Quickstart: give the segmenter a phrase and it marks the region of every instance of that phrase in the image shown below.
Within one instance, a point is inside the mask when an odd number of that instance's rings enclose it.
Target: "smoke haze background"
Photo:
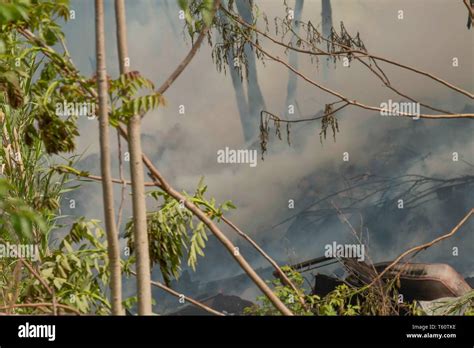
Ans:
[[[354,243],[353,234],[340,219],[331,203],[344,207],[351,197],[349,193],[338,195],[308,210],[304,208],[347,186],[350,179],[365,174],[368,184],[375,176],[395,178],[409,174],[445,179],[473,175],[474,153],[473,120],[415,120],[385,116],[350,106],[337,114],[340,130],[334,143],[331,133],[321,145],[319,121],[295,126],[291,130],[291,148],[284,141],[271,141],[264,162],[259,158],[256,169],[244,164],[217,164],[217,150],[227,147],[237,149],[250,147],[245,140],[231,76],[218,73],[211,59],[211,48],[205,43],[188,67],[166,93],[167,106],[146,115],[143,124],[143,149],[176,189],[192,192],[203,175],[208,186],[208,195],[220,202],[230,199],[238,208],[228,216],[280,263],[296,262],[323,255],[325,243]],[[332,25],[338,30],[341,20],[350,34],[359,32],[368,52],[427,71],[469,91],[473,91],[474,81],[472,30],[466,29],[466,10],[462,2],[445,0],[395,1],[360,0],[354,1],[332,0]],[[374,195],[353,209],[345,211],[346,217],[369,238],[369,253],[374,261],[389,261],[408,248],[448,232],[474,206],[473,181],[451,192],[447,197],[434,194],[417,207],[399,210],[395,204],[381,206]],[[178,16],[179,7],[175,1],[136,0],[126,2],[129,49],[132,69],[151,79],[158,86],[166,79],[189,50],[191,43]],[[300,79],[288,89],[288,70],[279,63],[268,61],[265,67],[257,61],[258,84],[268,111],[285,117],[289,93],[299,106],[294,119],[315,115],[335,99]],[[375,106],[389,99],[403,101],[392,93],[363,66],[354,61],[350,69],[321,59],[319,70],[305,55],[297,55],[297,65],[301,72],[350,98]],[[439,84],[408,71],[381,64],[394,86],[419,101],[455,112],[474,112],[472,101]],[[95,70],[94,53],[93,1],[72,0],[77,18],[64,25],[73,60],[87,77]],[[421,253],[416,261],[449,263],[465,276],[473,276],[474,224],[471,220],[452,238]],[[198,272],[190,274],[191,279],[203,282],[235,276],[242,273],[224,248],[211,238],[204,258],[199,259]],[[80,120],[80,135],[77,139],[79,152],[84,154],[79,168],[98,175],[99,169],[97,122]],[[77,209],[66,213],[102,219],[102,200],[98,183],[85,183],[80,190],[71,194],[78,198]],[[118,77],[113,1],[105,1],[108,75]],[[310,21],[321,30],[321,0],[304,0],[302,21]],[[263,0],[255,2],[270,20],[285,15],[283,1]],[[224,228],[255,268],[269,266],[253,250]],[[226,293],[234,293],[253,300],[258,291],[248,282],[240,287],[221,289]],[[285,58],[283,50],[262,39],[262,45],[275,55]],[[128,196],[124,217],[132,215]],[[118,184],[115,191],[116,209],[119,203],[120,188]],[[306,212],[276,227],[272,227],[302,211]],[[118,162],[114,153],[114,175],[118,178]],[[349,152],[350,162],[342,162],[343,152]],[[186,109],[185,116],[177,113],[181,103]],[[295,209],[288,209],[288,199],[295,200]],[[459,58],[459,67],[452,67],[453,56]],[[453,151],[464,161],[452,162]],[[459,256],[452,257],[453,246],[459,247]],[[399,9],[404,11],[404,20],[397,19]],[[259,118],[252,120],[258,135]],[[188,287],[189,295],[199,292],[196,288]],[[387,196],[396,197],[396,191],[390,191]],[[287,1],[294,9],[295,1]],[[156,293],[158,301],[164,294]],[[131,282],[128,291],[134,290]]]

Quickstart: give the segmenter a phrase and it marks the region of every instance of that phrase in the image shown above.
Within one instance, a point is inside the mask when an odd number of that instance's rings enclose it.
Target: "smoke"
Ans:
[[[243,66],[243,62],[235,61],[236,58],[230,50],[227,55],[227,60],[234,90],[242,127],[243,136],[246,143],[250,143],[256,139],[256,129],[258,129],[258,123],[260,111],[264,108],[264,99],[259,86],[255,53],[250,44],[245,44],[244,51],[247,60],[245,69]],[[253,0],[242,0],[236,2],[237,11],[242,18],[248,23],[253,23],[254,20],[252,10],[253,4]],[[224,1],[223,4],[228,7],[228,1]],[[247,88],[247,96],[244,89],[245,83]],[[243,72],[246,68],[248,72],[248,76]],[[245,80],[241,77],[245,74]],[[222,17],[225,23],[226,18]]]
[[[258,80],[258,76],[255,53],[250,44],[246,44],[244,50],[247,58],[248,70],[247,86],[248,112],[247,118],[249,118],[249,122],[245,122],[244,135],[245,141],[250,142],[256,138],[256,129],[258,129],[260,111],[265,108],[264,98],[262,94]],[[243,19],[248,23],[253,23],[254,20],[252,10],[254,0],[242,0],[236,2],[238,12]]]
[[[291,127],[291,147],[272,134],[268,153],[254,169],[246,165],[217,163],[217,151],[226,147],[237,149],[246,148],[242,138],[242,116],[247,109],[250,122],[244,127],[245,139],[255,138],[258,131],[257,113],[262,108],[264,95],[266,107],[276,114],[285,115],[287,107],[283,104],[289,94],[286,84],[288,73],[281,65],[269,61],[265,67],[254,61],[247,90],[248,105],[244,105],[245,88],[233,79],[216,72],[208,47],[203,46],[188,68],[166,93],[167,106],[147,115],[143,125],[143,148],[175,188],[192,193],[202,175],[209,186],[208,196],[220,202],[230,199],[239,207],[229,215],[239,227],[256,239],[267,252],[280,262],[295,262],[322,255],[326,243],[354,242],[352,231],[338,217],[333,204],[341,208],[357,231],[362,230],[372,258],[376,261],[391,259],[406,249],[449,231],[473,205],[473,184],[468,182],[447,192],[437,192],[417,200],[436,180],[418,189],[403,199],[414,202],[403,209],[397,208],[397,194],[409,188],[410,183],[397,186],[409,173],[437,179],[450,179],[471,175],[474,162],[473,123],[469,120],[448,121],[414,120],[383,116],[355,108],[347,108],[337,114],[340,130],[334,143],[331,133],[321,145],[319,123],[302,123]],[[415,2],[332,1],[336,21],[342,21],[350,32],[359,32],[368,50],[429,72],[471,91],[473,53],[468,44],[471,38],[464,24],[465,11],[460,4],[426,0]],[[132,67],[160,85],[190,48],[173,27],[182,27],[177,14],[173,16],[150,5],[165,2],[135,1],[133,10],[127,13]],[[328,70],[327,83],[329,87],[359,101],[378,106],[389,98],[400,101],[363,67],[355,64],[348,69],[337,63]],[[391,77],[391,83],[413,97],[435,106],[454,111],[473,111],[467,99],[422,77],[384,64],[383,69]],[[420,254],[416,259],[450,263],[466,276],[472,275],[473,225],[472,220],[454,237]],[[241,272],[227,252],[211,237],[205,258],[200,258],[197,273],[191,273],[191,278],[203,282],[234,276]],[[77,20],[65,26],[74,60],[85,73],[90,71],[88,56],[93,56],[93,30]],[[85,170],[99,174],[97,123],[83,119],[78,146],[91,160],[83,163]],[[313,115],[335,99],[301,81],[293,97],[298,99],[303,117]],[[90,183],[80,191],[81,205],[89,218],[101,218],[102,200],[96,183]],[[108,74],[117,77],[113,10],[107,17]],[[222,225],[254,267],[268,266],[263,259]],[[326,80],[307,57],[299,56],[298,69],[317,81]],[[321,1],[306,1],[302,18],[319,24]],[[273,1],[259,1],[258,6],[270,16],[285,16],[283,4]],[[262,41],[271,52],[284,58],[282,49]],[[406,10],[403,23],[395,17],[399,8]],[[90,18],[94,13],[85,8],[78,18]],[[238,1],[240,13],[243,17],[246,1]],[[363,185],[355,189],[334,194],[356,184]],[[453,152],[457,152],[463,161],[452,161]],[[453,55],[459,59],[459,67],[452,67]],[[361,202],[353,203],[371,192],[377,192]],[[187,109],[183,116],[177,112],[181,104]],[[343,161],[343,152],[349,152],[349,162]],[[138,15],[152,8],[153,15]],[[380,178],[393,178],[382,186]],[[459,250],[459,256],[452,256],[456,245]],[[289,200],[294,200],[295,208],[289,208]],[[117,206],[120,187],[115,192]],[[123,216],[131,216],[128,207]],[[73,6],[83,3],[73,0]]]
[[[288,81],[287,91],[286,106],[294,105],[295,107],[296,101],[295,97],[297,85],[297,76],[290,71]],[[302,18],[302,13],[304,4],[304,0],[296,0],[295,3],[294,16],[293,27],[293,31],[298,32],[299,24]],[[294,51],[289,52],[288,63],[296,69],[298,69],[298,54]],[[292,45],[295,45],[296,41],[292,39]],[[288,111],[286,115],[289,115]]]

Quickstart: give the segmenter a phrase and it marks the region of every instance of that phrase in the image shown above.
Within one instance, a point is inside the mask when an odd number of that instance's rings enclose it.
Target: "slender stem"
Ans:
[[[405,257],[410,254],[416,252],[426,249],[437,243],[454,235],[461,227],[474,213],[474,208],[472,208],[464,217],[450,232],[446,234],[436,238],[430,242],[414,247],[404,252],[400,255],[389,265],[380,273],[374,279],[368,286],[370,287],[383,277],[384,273],[385,274]]]
[[[152,285],[161,289],[176,297],[181,298],[182,298],[186,301],[212,314],[219,316],[224,316],[224,314],[211,308],[208,306],[198,301],[176,291],[157,281],[151,281]],[[132,271],[130,272],[134,275],[136,275],[136,273]]]
[[[162,94],[166,91],[185,69],[191,61],[197,52],[208,32],[210,27],[206,25],[200,33],[196,41],[193,45],[191,49],[183,60],[168,78],[157,90],[157,93]],[[220,6],[220,0],[215,0],[214,5],[212,19]]]
[[[447,87],[473,99],[474,95],[432,74],[410,66],[399,63],[395,61],[359,50],[355,50],[350,47],[325,38],[321,36],[320,39],[329,43],[336,45],[342,48],[343,50],[334,54],[339,54],[356,53],[366,57],[373,58],[371,59],[382,61],[419,74],[427,77],[446,86]],[[263,36],[276,44],[297,52],[312,55],[331,55],[327,52],[321,51],[318,53],[302,49],[297,47],[293,47],[277,40],[266,33],[260,30],[254,25],[248,23],[240,17],[230,12],[222,6],[221,10],[225,13],[232,19],[247,28]]]
[[[272,60],[279,63],[283,65],[309,83],[314,86],[330,94],[351,105],[359,107],[368,110],[376,111],[381,112],[385,111],[381,107],[377,107],[361,103],[355,100],[352,100],[338,92],[331,89],[323,85],[316,82],[300,72],[284,61],[278,57],[273,55],[266,50],[247,36],[243,34],[246,39],[251,45],[257,49],[262,53]],[[474,118],[474,114],[442,114],[438,115],[422,114],[415,114],[400,112],[396,115],[401,116],[418,118],[441,119],[468,118]]]
[[[117,229],[120,235],[120,229],[122,218],[126,192],[127,188],[127,183],[124,176],[123,164],[122,155],[122,146],[121,137],[119,132],[117,129],[118,156],[119,168],[119,172],[120,180],[122,185],[121,190],[121,194],[119,208],[117,216]],[[113,183],[115,179],[112,179]]]
[[[52,307],[56,306],[60,308],[66,309],[71,311],[78,315],[82,314],[76,309],[70,306],[62,304],[57,304],[45,302],[41,302],[39,303],[29,303],[17,304],[6,306],[1,306],[0,309],[1,310],[16,308],[46,307]]]
[[[146,212],[146,199],[144,187],[144,178],[142,157],[141,136],[141,116],[138,114],[132,116],[127,125],[129,137],[130,167],[132,195],[133,221],[133,228],[135,248],[137,259],[136,265],[137,269],[137,283],[138,313],[141,315],[152,315],[152,310],[151,275],[149,249]],[[121,74],[126,74],[129,70],[129,64],[130,59],[128,53],[125,7],[124,0],[115,0],[116,28],[119,64]]]
[[[107,87],[106,61],[104,23],[104,11],[103,0],[95,0],[96,18],[96,40],[98,99],[99,108],[98,112],[99,116],[99,127],[100,147],[103,196],[104,214],[106,228],[108,253],[111,276],[111,295],[112,313],[116,315],[123,315],[124,313],[122,306],[122,289],[121,274],[120,255],[117,230],[115,220],[113,190],[110,158],[109,135],[108,98]]]
[[[276,272],[284,283],[288,286],[292,288],[298,296],[299,301],[303,306],[307,308],[304,298],[304,296],[301,292],[288,277],[285,273],[271,257],[248,235],[239,229],[236,225],[226,218],[222,216],[221,219],[230,227],[243,238],[249,242],[269,263],[273,266]]]

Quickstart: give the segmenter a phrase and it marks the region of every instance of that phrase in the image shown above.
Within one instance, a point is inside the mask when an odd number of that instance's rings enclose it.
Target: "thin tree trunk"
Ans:
[[[102,0],[95,0],[96,24],[96,47],[97,69],[99,126],[100,130],[100,151],[102,179],[104,214],[106,229],[108,250],[109,264],[111,276],[111,293],[112,313],[116,315],[123,315],[122,302],[122,294],[120,256],[117,228],[115,223],[113,193],[113,189],[110,160],[109,137],[108,102],[105,45],[104,22],[104,8]]]
[[[141,138],[141,117],[138,113],[130,119],[128,125],[131,179],[132,185],[133,226],[134,230],[135,250],[137,257],[137,281],[138,315],[152,315],[151,275],[146,214],[146,205],[144,185],[144,177],[142,157]],[[127,73],[129,69],[129,60],[127,43],[125,11],[124,0],[115,0],[115,4],[118,52],[120,71],[121,74]]]
[[[219,240],[223,244],[240,266],[248,275],[251,279],[262,291],[280,312],[285,315],[292,315],[292,313],[276,295],[272,291],[269,287],[252,268],[241,254],[235,252],[236,248],[232,243],[212,220],[210,220],[206,214],[191,202],[187,201],[185,197],[171,187],[146,155],[142,153],[142,160],[156,180],[155,184],[163,189],[174,198],[179,201],[183,201],[188,209],[199,219],[204,222],[209,229]],[[28,39],[39,44],[43,47],[46,47],[45,54],[50,58],[50,48],[37,38],[28,30],[21,30],[21,33]],[[130,138],[127,130],[121,125],[119,125],[120,134],[130,143]],[[97,94],[96,90],[84,86],[84,81],[80,81],[83,87],[93,98],[97,98]],[[164,93],[174,79],[167,79],[164,86],[162,86],[157,90]],[[73,73],[70,69],[61,68],[61,72],[66,76]],[[218,1],[215,6],[219,5]],[[120,179],[118,182],[121,183]]]
[[[332,26],[333,28],[332,17],[332,9],[330,0],[322,0],[322,34],[325,39],[329,39],[331,34]],[[323,79],[326,83],[328,76],[328,64],[330,61],[330,59],[326,57],[324,64],[322,64],[322,71]]]

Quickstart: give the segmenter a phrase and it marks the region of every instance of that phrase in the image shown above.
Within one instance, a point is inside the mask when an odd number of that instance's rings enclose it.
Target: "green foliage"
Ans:
[[[0,66],[0,91],[5,93],[5,99],[6,103],[10,105],[15,109],[17,109],[24,105],[24,101],[23,92],[20,85],[20,79],[19,75],[17,71],[8,70],[4,67]]]
[[[165,192],[161,191],[153,191],[148,194],[159,202],[158,211],[147,212],[147,225],[150,253],[150,260],[152,264],[158,264],[166,284],[173,278],[178,278],[180,274],[182,258],[187,255],[187,264],[194,270],[199,256],[204,256],[204,250],[207,240],[206,228],[202,221],[196,222],[191,211],[186,208],[184,202],[179,202]],[[207,200],[204,196],[207,188],[201,180],[196,191],[192,196],[184,193],[186,199],[199,207],[212,219],[219,219],[225,211],[236,207],[228,201],[220,205],[216,204],[215,199]],[[133,220],[129,220],[126,227],[126,234],[129,246],[133,252],[134,241],[133,228]]]
[[[27,19],[23,25],[27,25],[30,30],[39,32],[41,38],[48,38],[52,35],[51,31],[56,35],[59,31],[60,25],[58,22],[61,20],[68,20],[70,15],[69,8],[69,0],[31,0],[28,9]]]
[[[191,1],[187,0],[178,0],[179,6],[184,12],[187,27],[189,36],[193,39],[195,34],[200,32],[204,26],[211,26],[213,22],[213,12],[215,4],[215,0],[195,0]]]
[[[273,287],[273,292],[288,308],[291,311],[296,315],[313,315],[314,306],[319,299],[316,295],[304,295],[304,299],[307,307],[304,307],[299,300],[298,295],[292,288],[282,284],[280,279],[274,279],[266,282]],[[281,315],[280,311],[275,308],[275,307],[266,296],[258,296],[257,299],[258,304],[244,309],[244,315]],[[299,290],[303,294],[305,293],[302,289],[304,282],[303,276],[289,267],[286,266],[281,269]]]
[[[62,0],[56,1],[32,0],[26,14],[8,28],[2,26],[0,37],[3,47],[8,54],[0,55],[0,97],[3,93],[5,102],[15,109],[22,107],[29,109],[35,120],[25,128],[24,139],[27,144],[32,144],[35,139],[41,139],[48,154],[55,154],[75,151],[75,137],[79,135],[77,127],[77,117],[84,115],[70,114],[62,115],[58,113],[58,106],[70,104],[90,106],[95,116],[96,102],[92,92],[96,87],[96,78],[84,78],[73,65],[68,56],[67,49],[62,55],[50,47],[59,42],[64,42],[64,34],[58,21],[69,19],[69,1]],[[127,123],[132,115],[145,113],[165,104],[165,100],[160,94],[153,92],[155,87],[151,81],[134,71],[122,75],[116,80],[108,79],[110,99],[110,122],[115,127],[121,122]],[[11,29],[17,28],[22,31],[25,27],[34,32],[39,40],[24,40]],[[24,82],[33,71],[39,70],[39,78],[34,81]],[[149,95],[138,95],[144,90],[152,90]],[[24,100],[25,92],[24,87],[28,87],[28,98]]]
[[[34,239],[34,229],[37,229],[41,232],[45,232],[47,228],[44,220],[41,215],[34,210],[20,198],[16,197],[11,197],[10,194],[13,189],[12,185],[6,179],[0,179],[0,236],[2,240],[26,243],[31,243]]]
[[[352,304],[351,301],[354,297],[354,291],[345,284],[343,284],[338,286],[318,303],[317,314],[320,315],[360,315],[361,307],[356,297],[356,304]]]
[[[275,279],[271,281],[266,282],[273,287],[273,291],[278,298],[296,315],[314,315],[314,309],[319,297],[314,295],[304,295],[304,299],[307,307],[304,307],[299,300],[298,295],[292,288],[282,284],[280,279]],[[244,314],[249,315],[256,315],[260,316],[271,315],[282,315],[269,300],[266,296],[260,296],[256,298],[259,304],[244,309]],[[304,293],[302,288],[304,283],[304,279],[302,275],[289,267],[286,266],[281,269],[299,290],[303,295]]]
[[[58,108],[70,101],[74,101],[74,105],[85,104],[95,105],[96,104],[85,95],[79,83],[68,78],[64,78],[59,75],[55,65],[50,62],[43,65],[40,74],[40,78],[32,86],[32,107],[35,111],[35,125],[30,127],[28,130],[27,136],[31,138],[39,138],[43,143],[48,154],[57,154],[63,152],[73,152],[75,149],[75,137],[79,135],[76,123],[78,115],[62,115],[58,113]]]
[[[23,41],[12,31],[5,31],[0,31],[0,37],[5,47],[6,53],[0,56],[0,100],[4,106],[2,113],[8,115],[15,109],[21,114],[27,113],[34,116],[24,126],[23,138],[27,145],[32,145],[36,139],[41,139],[48,153],[55,154],[62,152],[70,152],[74,150],[74,139],[78,134],[74,116],[63,118],[57,114],[56,109],[58,104],[62,105],[65,100],[73,100],[78,102],[89,101],[83,94],[78,82],[63,78],[58,73],[58,64],[67,65],[60,55],[56,54],[52,55],[56,61],[43,62],[44,57],[39,54],[43,48],[39,46],[33,46]],[[44,20],[38,28],[40,34],[45,32],[47,37],[45,41],[50,44],[54,44],[63,35],[58,24],[51,22],[51,18]],[[53,11],[46,1],[38,5],[34,1],[30,11],[39,6],[41,8],[47,7]],[[31,78],[39,71],[39,78]]]
[[[39,118],[41,122],[46,123],[41,116],[42,107],[40,101],[49,86],[45,82],[43,88],[37,87],[41,79],[35,84],[33,78],[40,68],[42,62],[37,59],[38,51],[27,48],[17,40],[13,34],[3,36],[11,54],[0,55],[1,68],[0,79],[4,93],[0,93],[0,130],[3,145],[0,149],[0,162],[3,174],[8,179],[9,187],[8,196],[4,199],[5,204],[12,201],[21,200],[32,211],[43,217],[46,227],[37,223],[29,228],[24,219],[14,219],[6,223],[15,226],[24,226],[21,233],[30,235],[36,243],[41,243],[46,251],[49,234],[54,227],[59,207],[59,202],[65,185],[69,182],[66,173],[57,174],[49,171],[50,159],[45,158],[45,152],[51,152],[47,142],[39,138],[34,123]],[[40,132],[52,132],[52,136],[60,144],[69,144],[73,141],[67,132],[63,134],[59,128],[48,129],[43,127]],[[9,88],[15,92],[8,92]],[[18,98],[11,97],[18,94]],[[24,207],[19,203],[17,207]]]
[[[345,284],[341,284],[325,296],[321,298],[319,296],[307,293],[303,287],[304,279],[299,273],[286,266],[281,268],[303,296],[305,303],[304,307],[298,299],[298,294],[291,288],[281,283],[280,279],[276,279],[266,282],[273,286],[273,291],[278,298],[296,315],[344,316],[369,315],[421,315],[422,311],[416,302],[398,304],[397,280],[389,281],[384,285],[383,289],[371,287],[371,288],[364,287],[360,288],[351,287]],[[265,296],[258,296],[256,305],[244,309],[244,314],[249,315],[282,315]]]
[[[117,126],[121,122],[127,123],[130,118],[134,115],[143,114],[155,109],[160,105],[165,105],[165,98],[158,93],[154,93],[143,96],[136,96],[141,90],[149,90],[153,91],[155,88],[154,84],[148,79],[144,77],[137,71],[133,71],[121,75],[118,79],[110,81],[110,86],[109,91],[112,104],[112,111],[110,115],[110,121],[112,125]]]
[[[83,313],[109,314],[110,305],[104,293],[104,289],[108,286],[109,278],[108,258],[105,234],[97,220],[86,221],[82,218],[73,224],[69,233],[61,242],[58,249],[54,250],[49,257],[42,262],[42,275],[46,277],[45,272],[50,272],[51,276],[47,278],[55,287],[57,296],[62,302],[76,308]]]
[[[6,0],[2,0],[0,3],[0,25],[3,25],[21,20],[28,20],[28,9],[30,5],[30,0],[16,0],[10,1]]]
[[[36,35],[48,45],[53,45],[64,38],[57,18],[67,19],[69,12],[66,1],[33,1],[28,2],[14,1],[0,3],[0,17],[5,15],[4,8],[20,4],[21,15],[10,18],[8,23],[0,22],[0,39],[2,44],[0,54],[0,131],[3,145],[0,149],[0,163],[5,179],[0,181],[0,238],[11,243],[29,243],[39,247],[39,261],[33,260],[31,265],[54,292],[56,302],[76,308],[81,313],[109,314],[109,305],[104,294],[108,281],[108,275],[106,246],[103,233],[96,221],[88,222],[80,220],[74,224],[69,234],[55,247],[50,239],[51,233],[60,226],[60,201],[63,194],[75,188],[69,185],[68,173],[55,170],[51,157],[45,154],[70,151],[74,150],[74,137],[78,134],[74,117],[62,118],[56,113],[56,105],[66,100],[90,102],[90,96],[84,93],[81,76],[64,77],[58,73],[63,69],[73,69],[65,56],[45,47],[39,42],[27,42],[13,29],[24,28],[36,31]],[[52,302],[52,294],[29,270],[21,267],[17,270],[18,260],[1,259],[0,264],[0,304],[47,302]],[[15,309],[15,313],[36,314],[43,313],[45,309],[37,307]],[[75,161],[64,159],[65,166],[71,167]],[[41,52],[49,54],[49,60]],[[15,296],[11,290],[18,289]]]
[[[154,90],[155,86],[152,81],[144,77],[137,71],[133,71],[120,75],[119,79],[112,82],[111,89],[112,93],[116,89],[120,91],[121,95],[129,98],[134,95],[138,93],[140,89],[146,88],[147,89]],[[128,99],[123,99],[124,102]]]
[[[53,290],[57,303],[71,307],[84,314],[92,313],[99,314],[110,314],[110,305],[103,290],[108,286],[109,276],[107,250],[104,233],[96,220],[87,221],[79,218],[73,225],[70,231],[59,243],[59,247],[44,255],[39,262],[31,263],[44,282]],[[36,277],[24,270],[24,277],[21,283],[18,299],[19,303],[52,302],[52,296],[42,283]],[[30,308],[20,308],[15,311],[19,314],[39,314],[38,309],[34,307]],[[0,263],[0,269],[4,269],[6,265]],[[6,300],[0,296],[0,303]],[[70,309],[64,311],[71,313]]]
[[[46,111],[44,113],[40,114],[37,119],[38,125],[38,132],[33,126],[28,129],[27,137],[33,138],[39,135],[40,139],[43,141],[47,154],[57,154],[63,152],[73,152],[75,149],[74,137],[79,135],[79,134],[75,120],[71,119],[62,120],[61,118]]]
[[[448,298],[444,298],[431,301],[428,306],[427,304],[423,310],[420,309],[421,314],[427,315],[466,315],[470,316],[474,315],[474,290],[471,291],[462,296],[458,297]]]

